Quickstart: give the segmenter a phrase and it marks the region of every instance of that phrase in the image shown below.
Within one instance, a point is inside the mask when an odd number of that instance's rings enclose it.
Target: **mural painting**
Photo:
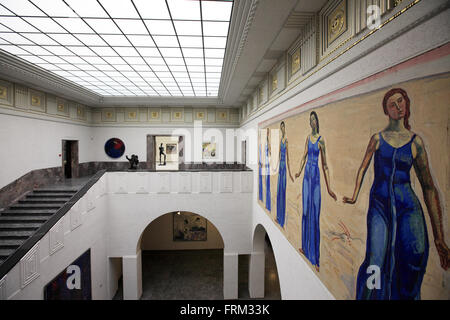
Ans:
[[[450,136],[448,130],[450,123],[449,100],[450,74],[398,84],[391,87],[331,103],[305,111],[299,108],[297,114],[286,118],[270,121],[259,129],[259,203],[302,257],[337,299],[450,299],[450,251],[448,247],[448,222],[450,167],[449,162]],[[271,147],[280,151],[276,156],[264,152],[270,139],[274,140]],[[291,166],[299,168],[293,180],[291,173]],[[265,167],[277,168],[266,171]],[[287,135],[289,129],[289,145]]]

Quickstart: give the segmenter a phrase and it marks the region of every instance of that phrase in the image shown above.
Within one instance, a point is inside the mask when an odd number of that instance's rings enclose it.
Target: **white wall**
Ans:
[[[208,162],[222,162],[229,158],[235,161],[236,157],[230,151],[235,149],[226,147],[226,152],[225,154],[226,138],[226,128],[209,128],[195,129],[192,127],[179,128],[159,127],[150,127],[146,128],[140,127],[105,127],[93,127],[93,138],[91,146],[93,153],[93,158],[97,161],[126,161],[125,155],[137,154],[141,162],[147,161],[147,135],[173,135],[177,136],[181,135],[185,135],[185,162],[202,161],[202,141],[209,141],[210,134],[219,136],[221,135],[223,139],[219,137],[215,140],[217,144],[216,147],[219,153],[218,158]],[[124,143],[126,148],[125,153],[121,158],[116,159],[112,159],[107,156],[104,151],[104,145],[107,140],[114,137],[121,139]],[[234,132],[234,127],[228,129]]]
[[[357,46],[347,56],[337,60],[312,76],[302,85],[295,87],[274,101],[266,108],[251,118],[241,127],[242,131],[257,132],[258,124],[272,118],[280,120],[289,116],[289,110],[301,106],[304,112],[327,103],[379,89],[401,82],[450,71],[450,55],[441,53],[429,55],[416,63],[406,63],[389,71],[386,70],[408,59],[438,47],[450,39],[444,27],[449,25],[449,9],[403,34],[377,49],[372,51],[355,61],[352,60],[367,48]],[[260,206],[257,202],[257,188],[253,189],[253,231],[259,223],[266,229],[272,244],[279,276],[282,299],[333,299],[332,295]],[[247,159],[254,161],[248,165],[254,170],[254,186],[258,185],[258,167],[256,163],[258,152],[257,143],[247,143],[248,150]],[[391,28],[384,28],[377,32],[367,45],[374,45],[388,38],[397,31],[394,24]],[[321,97],[348,85],[352,86],[321,99]],[[358,83],[355,82],[385,70],[384,73]],[[352,62],[341,70],[340,65],[345,62]],[[411,24],[414,19],[414,14],[409,19]],[[277,154],[272,149],[272,155]]]
[[[0,143],[2,150],[0,157],[0,188],[1,188],[22,176],[32,170],[60,166],[63,164],[60,156],[58,155],[62,153],[62,140],[79,140],[79,162],[86,162],[92,160],[91,153],[91,145],[92,131],[90,127],[46,120],[42,120],[9,114],[0,112]]]

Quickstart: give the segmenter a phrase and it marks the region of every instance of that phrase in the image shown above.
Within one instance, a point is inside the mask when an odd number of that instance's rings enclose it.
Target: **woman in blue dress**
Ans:
[[[283,228],[285,228],[286,212],[286,181],[287,183],[286,174],[286,169],[288,170],[290,178],[292,182],[294,181],[290,170],[289,163],[288,141],[286,135],[285,128],[285,124],[283,120],[280,125],[280,128],[282,136],[280,142],[279,156],[278,159],[279,162],[276,167],[278,167],[279,163],[278,173],[277,196],[277,209],[276,222]]]
[[[422,138],[410,131],[409,119],[410,111],[410,101],[404,89],[392,89],[386,93],[383,102],[384,113],[389,116],[389,124],[384,130],[372,136],[362,163],[358,171],[353,196],[343,198],[344,203],[354,204],[357,200],[365,173],[374,156],[374,179],[370,194],[367,225],[366,255],[357,275],[356,299],[420,299],[420,291],[427,264],[429,248],[427,229],[421,204],[411,186],[410,179],[410,171],[413,166],[422,188],[424,200],[430,218],[435,244],[440,260],[441,267],[447,271],[450,261],[450,252],[445,242],[442,221],[442,211],[438,193],[429,169],[427,153]]]
[[[270,180],[271,173],[270,170],[270,159],[271,155],[270,138],[270,130],[271,129],[267,128],[266,141],[265,154],[266,184],[266,209],[271,212],[271,199]]]
[[[299,172],[294,176],[298,179],[304,167],[305,169],[302,188],[302,248],[298,250],[308,259],[319,273],[320,245],[320,215],[321,201],[320,174],[318,165],[319,153],[322,158],[322,168],[327,188],[328,194],[336,201],[337,197],[331,189],[330,184],[329,170],[327,164],[325,142],[323,137],[319,135],[319,121],[316,111],[310,112],[310,125],[312,130],[311,134],[307,137],[306,141],[304,154],[301,160]]]

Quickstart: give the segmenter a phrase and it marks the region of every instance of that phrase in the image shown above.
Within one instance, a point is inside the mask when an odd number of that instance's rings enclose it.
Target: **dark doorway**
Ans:
[[[241,163],[245,165],[246,165],[246,153],[247,149],[246,142],[248,141],[244,140],[242,141],[241,142]]]
[[[66,179],[77,178],[79,177],[78,170],[78,141],[68,140],[62,140],[62,167],[63,177]]]

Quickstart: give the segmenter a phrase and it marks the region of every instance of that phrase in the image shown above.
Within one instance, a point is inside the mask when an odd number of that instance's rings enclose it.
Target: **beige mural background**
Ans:
[[[397,87],[405,89],[411,101],[409,122],[412,130],[424,140],[434,181],[439,193],[443,214],[443,222],[446,242],[450,247],[449,222],[448,212],[450,207],[450,167],[449,163],[450,137],[449,131],[450,119],[449,105],[450,99],[450,73],[440,76],[403,83],[313,109],[318,114],[321,139],[325,139],[331,187],[339,199],[335,201],[328,195],[321,165],[321,156],[319,160],[321,193],[320,232],[320,272],[317,272],[307,259],[299,253],[337,299],[354,299],[356,291],[356,277],[365,255],[367,229],[366,222],[370,190],[374,178],[373,159],[366,173],[358,200],[355,205],[343,204],[342,196],[352,197],[355,184],[357,172],[361,164],[371,136],[383,130],[388,125],[388,117],[383,113],[382,101],[385,93],[392,88]],[[300,114],[284,119],[289,148],[289,160],[294,183],[292,183],[287,172],[286,222],[284,230],[275,222],[278,173],[270,177],[272,211],[266,210],[264,204],[266,197],[265,176],[263,176],[263,200],[260,204],[298,252],[301,247],[302,186],[304,170],[299,178],[295,179],[305,147],[306,139],[311,132],[309,121],[310,110],[304,111],[299,110]],[[421,202],[427,225],[430,249],[426,273],[422,284],[421,299],[450,299],[450,271],[444,271],[440,266],[439,257],[435,248],[433,235],[420,184],[412,167],[411,174],[411,182],[414,190]],[[279,138],[271,142],[272,149],[271,170],[277,162],[279,150]],[[261,162],[265,164],[265,152],[266,130],[261,130],[262,150]],[[259,129],[279,129],[280,120]]]

